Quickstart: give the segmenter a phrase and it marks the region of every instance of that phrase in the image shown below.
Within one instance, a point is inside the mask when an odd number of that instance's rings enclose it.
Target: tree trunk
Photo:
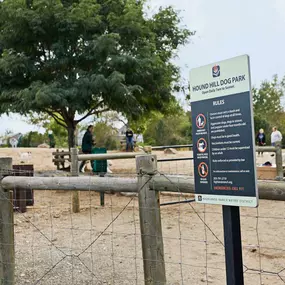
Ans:
[[[72,148],[76,147],[75,138],[75,136],[76,126],[72,125],[73,126],[69,126],[67,127],[68,135],[68,141],[69,151]]]
[[[68,134],[68,142],[69,152],[71,148],[75,148],[76,147],[75,134],[77,123],[75,120],[75,111],[63,109],[62,108],[61,113],[62,117],[66,126],[66,127]]]

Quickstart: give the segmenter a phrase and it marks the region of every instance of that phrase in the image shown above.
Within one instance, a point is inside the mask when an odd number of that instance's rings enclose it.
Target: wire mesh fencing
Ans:
[[[34,197],[35,203],[33,207],[28,207],[27,213],[22,213],[16,210],[14,214],[16,266],[15,274],[16,278],[15,284],[143,284],[142,264],[138,261],[142,260],[137,199],[135,196],[129,197],[106,194],[105,199],[105,207],[100,207],[100,195],[94,191],[80,192],[80,198],[81,212],[76,214],[72,212],[72,191],[34,190]]]
[[[167,274],[171,273],[171,268],[176,268],[176,272],[180,271],[180,278],[177,284],[226,284],[226,275],[224,245],[223,224],[222,207],[218,205],[203,205],[192,202],[187,203],[179,203],[176,205],[169,205],[161,207],[161,212],[163,224],[163,234],[166,269]],[[241,225],[243,252],[244,276],[245,284],[276,285],[285,283],[285,244],[284,240],[285,226],[284,211],[285,201],[260,200],[260,204],[258,208],[241,208]],[[172,183],[177,193],[169,197],[169,193],[161,193],[161,202],[167,204],[171,204],[165,202],[179,202],[191,200],[194,196],[180,192],[180,183],[173,183],[173,179],[168,174],[168,172],[159,171],[158,175],[171,184]],[[181,174],[181,168],[177,166],[177,172],[178,178]],[[171,283],[171,279],[175,275],[170,274],[167,280]],[[169,169],[165,164],[164,169]],[[176,255],[176,259],[172,258]]]
[[[15,284],[127,284],[145,284],[143,268],[143,251],[139,212],[138,193],[115,194],[109,192],[105,194],[105,207],[100,206],[100,194],[91,189],[93,174],[86,174],[90,180],[90,190],[80,192],[80,213],[72,213],[72,191],[34,190],[34,206],[27,206],[27,212],[22,213],[16,208],[14,212],[15,254]],[[213,284],[218,285],[226,283],[223,228],[221,206],[203,205],[190,202],[171,205],[170,202],[184,202],[194,198],[191,194],[181,193],[179,181],[173,185],[177,193],[161,192],[159,204],[168,204],[160,207],[161,214],[166,284],[172,285],[185,284]],[[260,200],[260,207],[256,209],[241,208],[241,219],[245,284],[279,285],[285,283],[285,247],[284,236],[285,230],[284,201]],[[169,175],[186,175],[187,168],[191,167],[191,161],[158,163],[158,170],[146,180],[152,185],[152,191],[156,191],[154,181],[158,176],[168,183],[173,183]],[[128,175],[136,180],[136,170]],[[111,184],[114,177],[104,177]],[[146,250],[155,250],[154,247]],[[127,175],[127,170],[122,174]],[[32,180],[33,176],[26,179]],[[115,176],[121,176],[119,172]],[[1,200],[7,198],[2,196]],[[154,210],[151,208],[143,210]]]

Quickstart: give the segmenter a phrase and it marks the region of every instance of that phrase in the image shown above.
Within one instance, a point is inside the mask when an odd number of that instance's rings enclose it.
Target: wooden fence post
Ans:
[[[54,164],[56,165],[58,171],[59,169],[60,171],[60,162],[56,162],[55,160]],[[60,157],[57,155],[55,155],[54,158],[57,159]],[[59,149],[57,149],[56,152],[59,152]]]
[[[283,180],[283,165],[282,148],[282,144],[281,142],[277,142],[276,145],[276,165],[277,175],[276,180]]]
[[[78,149],[76,148],[71,148],[71,166],[70,170],[71,172],[71,176],[75,177],[79,176],[78,156]],[[72,211],[75,213],[79,213],[80,211],[80,206],[79,191],[75,191],[73,192],[72,203]]]
[[[166,279],[164,257],[163,239],[162,232],[160,209],[159,191],[150,190],[149,186],[157,168],[157,158],[153,155],[141,155],[136,157],[136,165],[138,176],[138,190],[139,206],[140,222],[144,270],[145,285],[154,285],[159,284],[161,285],[166,284]]]
[[[0,185],[0,285],[14,285],[15,259],[14,234],[14,224],[13,201],[13,191],[5,191]],[[12,170],[12,158],[4,157],[0,159],[0,183],[3,177],[3,176],[7,175],[9,170]]]

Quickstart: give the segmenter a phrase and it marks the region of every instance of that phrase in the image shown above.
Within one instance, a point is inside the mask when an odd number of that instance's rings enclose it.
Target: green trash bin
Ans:
[[[107,160],[95,160],[93,164],[93,172],[100,175],[102,178],[107,172]],[[97,147],[92,149],[92,154],[102,154],[107,153],[107,149],[105,148],[99,148]],[[104,206],[104,198],[105,194],[104,192],[100,192],[100,202],[101,206]]]
[[[95,160],[93,164],[93,172],[99,174],[99,173],[104,174],[102,173],[107,173],[107,160]],[[97,147],[92,149],[92,154],[102,154],[107,153],[107,149],[105,148],[99,148]]]

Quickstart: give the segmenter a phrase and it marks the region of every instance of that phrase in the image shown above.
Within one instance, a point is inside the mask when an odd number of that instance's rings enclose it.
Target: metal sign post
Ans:
[[[190,85],[192,99],[191,106],[192,113],[195,189],[195,199],[198,203],[223,205],[223,214],[227,278],[227,285],[243,285],[242,251],[239,210],[240,206],[254,207],[258,206],[255,153],[255,139],[253,123],[253,109],[250,78],[249,57],[244,55],[214,64],[201,67],[191,70],[190,75]]]
[[[241,236],[240,223],[240,214],[239,207],[231,206],[223,206],[223,218],[224,232],[225,250],[226,266],[227,280],[227,284],[236,285],[244,285],[243,269],[242,250]]]

